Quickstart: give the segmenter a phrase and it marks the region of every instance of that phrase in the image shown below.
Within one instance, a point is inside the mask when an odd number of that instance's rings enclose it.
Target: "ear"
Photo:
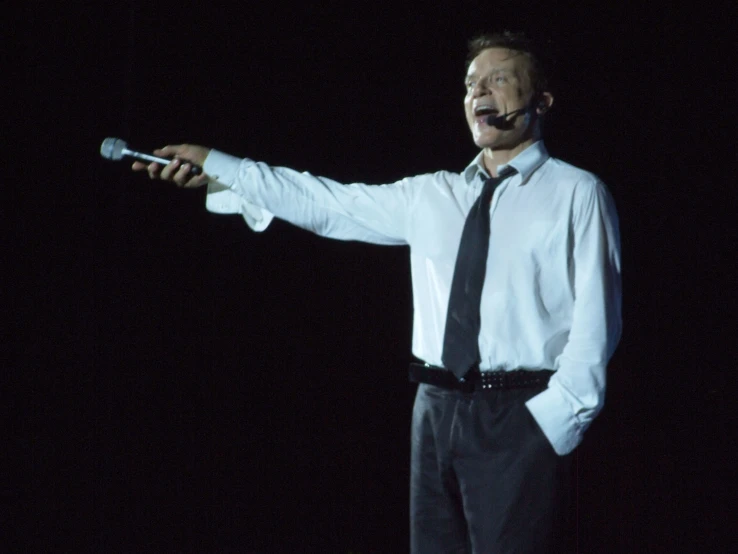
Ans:
[[[540,96],[538,101],[536,104],[536,112],[538,116],[542,115],[550,109],[553,104],[554,99],[553,95],[549,92],[543,92]]]

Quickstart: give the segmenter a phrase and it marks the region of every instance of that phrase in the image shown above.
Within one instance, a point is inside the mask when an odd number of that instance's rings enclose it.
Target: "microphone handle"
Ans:
[[[139,161],[151,163],[154,162],[164,165],[168,164],[173,160],[155,156],[140,152],[134,151],[124,148],[122,152],[122,155],[134,158]],[[202,168],[196,164],[191,164],[190,174],[195,175],[200,175],[202,172]]]

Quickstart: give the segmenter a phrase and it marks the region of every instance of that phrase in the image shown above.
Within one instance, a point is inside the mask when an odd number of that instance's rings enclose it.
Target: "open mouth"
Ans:
[[[499,114],[499,111],[491,105],[480,105],[474,108],[474,116],[477,121],[482,121],[486,122],[487,118],[491,116],[495,116]]]

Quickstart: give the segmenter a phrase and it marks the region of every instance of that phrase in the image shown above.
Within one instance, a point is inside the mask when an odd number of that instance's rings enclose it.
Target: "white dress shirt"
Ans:
[[[479,340],[480,370],[556,369],[547,389],[529,400],[526,405],[558,455],[569,453],[580,443],[583,433],[604,404],[607,364],[619,340],[621,331],[620,243],[617,214],[610,193],[596,176],[550,156],[542,142],[536,142],[508,163],[519,172],[498,185],[492,200],[490,249],[481,303],[481,327]],[[213,149],[203,165],[210,178],[206,208],[215,213],[240,213],[253,230],[263,231],[274,216],[325,237],[393,245],[409,245],[414,299],[413,354],[428,363],[440,366],[448,301],[457,252],[466,215],[480,192],[487,174],[480,155],[461,173],[444,171],[407,178],[387,185],[341,184],[329,179],[231,156]]]

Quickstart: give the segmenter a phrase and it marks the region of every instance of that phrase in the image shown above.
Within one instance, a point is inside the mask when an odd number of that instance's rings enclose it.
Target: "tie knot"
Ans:
[[[517,173],[517,170],[513,167],[508,165],[503,168],[499,173],[497,177],[490,177],[487,182],[495,183],[499,183],[505,179]]]

